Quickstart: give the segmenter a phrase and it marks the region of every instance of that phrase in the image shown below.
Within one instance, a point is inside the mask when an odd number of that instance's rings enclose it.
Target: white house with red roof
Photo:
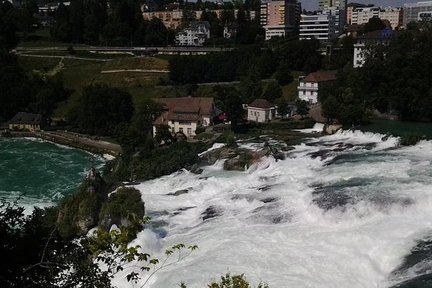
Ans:
[[[247,120],[262,123],[268,122],[274,119],[275,119],[276,109],[275,105],[264,99],[257,99],[247,106]]]
[[[325,83],[327,83],[337,80],[337,71],[318,71],[309,74],[305,78],[304,76],[299,78],[299,86],[297,87],[299,99],[309,102],[310,104],[314,104],[318,102],[319,92],[320,87]]]
[[[195,130],[199,127],[206,127],[213,124],[213,119],[216,115],[216,109],[213,98],[197,97],[179,97],[177,98],[163,98],[155,99],[156,102],[160,103],[163,107],[163,113],[153,122],[153,136],[156,136],[157,127],[161,125],[167,125],[172,134],[182,133],[188,137],[194,137],[196,134]]]

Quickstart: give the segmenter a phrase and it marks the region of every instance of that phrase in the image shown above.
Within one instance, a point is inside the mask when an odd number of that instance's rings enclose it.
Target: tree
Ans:
[[[148,45],[166,45],[168,41],[168,32],[165,26],[161,20],[156,18],[153,18],[147,26],[146,28],[145,39],[145,43]]]
[[[0,48],[1,50],[5,49],[8,50],[12,48],[17,44],[18,40],[16,34],[16,28],[12,20],[14,20],[9,16],[13,8],[12,4],[8,1],[2,1],[0,4]]]
[[[172,135],[168,125],[158,125],[156,129],[156,134],[154,138],[155,138],[156,143],[169,144],[175,142],[175,137]]]
[[[361,33],[366,33],[379,30],[383,30],[386,26],[381,19],[376,16],[371,18],[370,18],[368,22],[365,24],[361,30]]]
[[[261,97],[267,100],[272,103],[278,98],[282,97],[282,90],[279,84],[275,81],[268,81],[265,86]]]
[[[276,80],[278,81],[279,85],[283,86],[288,84],[292,82],[293,81],[293,77],[291,74],[290,67],[287,61],[282,61],[284,62],[281,62],[277,69],[275,76]]]
[[[227,120],[231,122],[231,126],[234,131],[236,131],[238,127],[238,124],[242,121],[244,116],[244,112],[241,98],[235,90],[231,90],[231,91],[226,100],[225,105],[225,112],[227,116]]]
[[[145,283],[156,273],[166,267],[182,260],[199,247],[192,245],[187,247],[183,244],[177,244],[165,250],[165,258],[160,261],[141,250],[139,246],[130,246],[129,243],[143,227],[148,222],[148,218],[140,218],[133,214],[126,215],[128,224],[110,231],[100,228],[88,237],[74,239],[61,237],[56,226],[57,211],[54,207],[43,210],[36,208],[30,216],[24,216],[24,208],[20,207],[16,203],[8,203],[3,198],[0,203],[0,254],[10,260],[0,263],[1,272],[0,283],[1,287],[34,287],[38,288],[51,287],[55,288],[66,287],[84,287],[107,288],[111,287],[111,280],[115,274],[123,270],[125,265],[132,262],[136,263],[141,271],[149,271],[149,276]],[[136,282],[140,277],[136,271],[132,271],[127,276],[127,281]],[[103,269],[97,262],[106,264]]]
[[[279,115],[283,118],[285,118],[285,117],[289,111],[288,103],[286,99],[283,97],[280,98],[276,100],[278,101],[276,102],[277,106],[277,111]]]
[[[79,131],[91,134],[114,136],[120,124],[129,123],[134,111],[131,95],[128,93],[115,88],[99,85],[92,85],[84,88],[82,95],[76,106],[72,110],[69,116],[69,121],[76,126]]]
[[[251,65],[248,70],[246,75],[245,75],[240,78],[239,91],[242,97],[243,104],[244,103],[250,103],[254,100],[260,97],[262,93],[262,86],[259,73],[257,68],[255,65]]]
[[[307,115],[308,115],[309,111],[308,103],[307,101],[298,99],[296,102],[297,113],[303,118]]]

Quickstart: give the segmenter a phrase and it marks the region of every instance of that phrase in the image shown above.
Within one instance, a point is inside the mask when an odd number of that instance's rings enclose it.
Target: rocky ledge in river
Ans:
[[[262,157],[268,156],[272,156],[278,160],[285,160],[285,153],[277,148],[266,145],[259,150],[251,150],[246,148],[232,147],[228,147],[226,146],[216,149],[210,151],[201,156],[201,161],[200,166],[207,165],[211,165],[215,164],[218,160],[224,160],[224,169],[230,171],[244,171],[248,169],[251,165],[260,161]],[[288,151],[292,149],[292,147],[286,147],[283,149]]]

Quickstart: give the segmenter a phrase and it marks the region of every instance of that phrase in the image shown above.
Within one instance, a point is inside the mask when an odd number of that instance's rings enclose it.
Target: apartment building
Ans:
[[[335,7],[340,9],[341,10],[346,10],[347,6],[347,0],[319,0],[318,3],[320,12],[331,7]]]
[[[261,26],[265,29],[266,35],[266,41],[276,36],[283,37],[289,33],[293,33],[298,25],[300,12],[300,4],[295,0],[287,0],[277,1],[265,0],[261,2],[260,11],[260,22]]]
[[[403,25],[406,27],[408,23],[421,20],[425,18],[425,16],[432,15],[432,1],[422,1],[424,2],[410,3],[404,4],[403,11]]]
[[[343,30],[345,22],[345,11],[331,7],[330,9],[326,9],[316,14],[310,15],[301,15],[299,34],[299,39],[317,39],[324,42],[332,39],[338,36]]]
[[[386,7],[388,8],[374,7],[358,7],[353,10],[349,16],[347,12],[347,17],[349,17],[348,22],[350,24],[356,24],[361,25],[367,23],[371,18],[376,17],[382,20],[388,20],[392,28],[394,29],[397,27],[401,26],[402,22],[402,9],[400,8]]]

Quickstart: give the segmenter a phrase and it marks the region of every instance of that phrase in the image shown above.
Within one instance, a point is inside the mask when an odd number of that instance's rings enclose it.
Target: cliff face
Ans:
[[[98,215],[103,202],[107,197],[107,186],[105,182],[99,174],[96,174],[91,177],[88,177],[81,185],[77,193],[65,199],[60,205],[57,221],[59,232],[66,237],[77,235],[84,235],[92,228],[96,226],[98,222]]]
[[[144,204],[141,199],[141,195],[139,191],[133,188],[119,188],[108,197],[108,194],[112,187],[109,186],[98,173],[92,172],[90,176],[82,183],[77,193],[67,198],[60,204],[57,223],[60,234],[65,237],[73,237],[77,235],[85,235],[91,229],[97,226],[108,229],[114,224],[118,226],[129,225],[128,216],[134,214],[141,219],[144,215]]]

